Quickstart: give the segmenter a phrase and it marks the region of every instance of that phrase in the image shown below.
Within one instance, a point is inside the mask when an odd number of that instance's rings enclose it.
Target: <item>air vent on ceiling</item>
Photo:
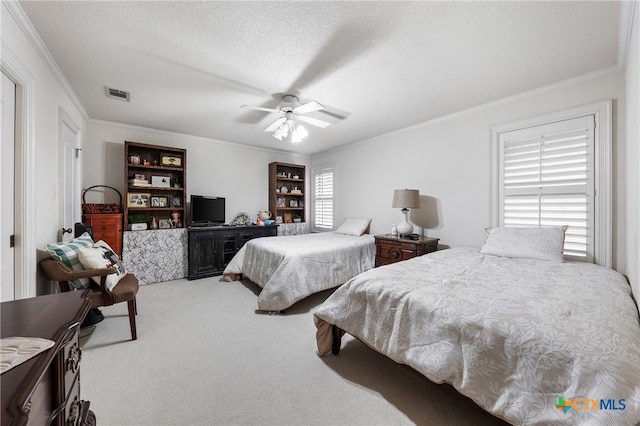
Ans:
[[[105,86],[106,92],[107,97],[108,97],[124,101],[130,101],[130,93],[125,91],[120,90],[111,88]]]

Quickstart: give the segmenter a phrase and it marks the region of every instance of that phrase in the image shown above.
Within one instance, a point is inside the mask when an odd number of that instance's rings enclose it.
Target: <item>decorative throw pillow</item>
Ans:
[[[47,244],[46,248],[52,258],[63,262],[70,268],[75,271],[82,270],[84,269],[78,258],[78,251],[82,248],[93,246],[93,241],[89,233],[85,233],[78,237],[65,242],[58,242],[54,244]],[[83,289],[88,288],[90,281],[87,277],[69,281],[70,286],[76,289]]]
[[[480,251],[484,254],[506,257],[535,259],[562,262],[564,262],[563,249],[565,233],[567,226],[543,228],[533,227],[529,228],[517,227],[499,227],[487,229],[488,235],[485,243],[482,247]]]
[[[85,269],[98,269],[110,267],[116,268],[117,272],[106,276],[105,285],[110,292],[127,273],[120,259],[106,242],[100,240],[91,247],[80,248],[78,256],[80,262]],[[91,277],[96,283],[100,284],[101,276]]]
[[[347,218],[343,224],[339,228],[335,230],[335,233],[359,236],[363,235],[368,229],[372,218]]]

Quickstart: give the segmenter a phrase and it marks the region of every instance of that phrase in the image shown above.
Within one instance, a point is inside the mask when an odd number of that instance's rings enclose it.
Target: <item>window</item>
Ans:
[[[611,142],[609,126],[598,123],[603,115],[610,118],[610,103],[606,103],[600,110],[583,110],[547,117],[537,121],[513,125],[494,130],[494,214],[494,226],[535,226],[539,227],[568,225],[564,248],[566,259],[594,262],[611,266],[610,197],[610,160]]]
[[[334,211],[335,207],[334,196],[334,166],[313,169],[313,223],[314,231],[323,231],[332,230],[334,225]]]

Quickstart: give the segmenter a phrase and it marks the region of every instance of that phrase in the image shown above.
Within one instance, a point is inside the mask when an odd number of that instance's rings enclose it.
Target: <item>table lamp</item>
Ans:
[[[401,208],[404,215],[404,221],[397,226],[397,231],[400,236],[409,236],[413,231],[413,225],[409,224],[408,217],[409,208],[420,208],[420,196],[418,190],[410,189],[400,189],[394,191],[394,194],[392,206],[394,208]]]

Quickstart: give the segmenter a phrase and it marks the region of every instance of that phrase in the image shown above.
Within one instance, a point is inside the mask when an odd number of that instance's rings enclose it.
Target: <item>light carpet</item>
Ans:
[[[434,384],[410,368],[391,361],[350,336],[344,336],[340,356],[317,357],[312,312],[332,291],[318,293],[298,303],[281,315],[270,315],[257,311],[257,295],[260,288],[249,282],[223,282],[214,277],[191,281],[179,280],[141,286],[138,296],[137,341],[131,341],[125,302],[101,309],[106,318],[93,329],[84,329],[81,375],[81,397],[89,402],[99,425],[221,425],[490,425],[503,424],[474,405],[460,398],[444,386]]]

